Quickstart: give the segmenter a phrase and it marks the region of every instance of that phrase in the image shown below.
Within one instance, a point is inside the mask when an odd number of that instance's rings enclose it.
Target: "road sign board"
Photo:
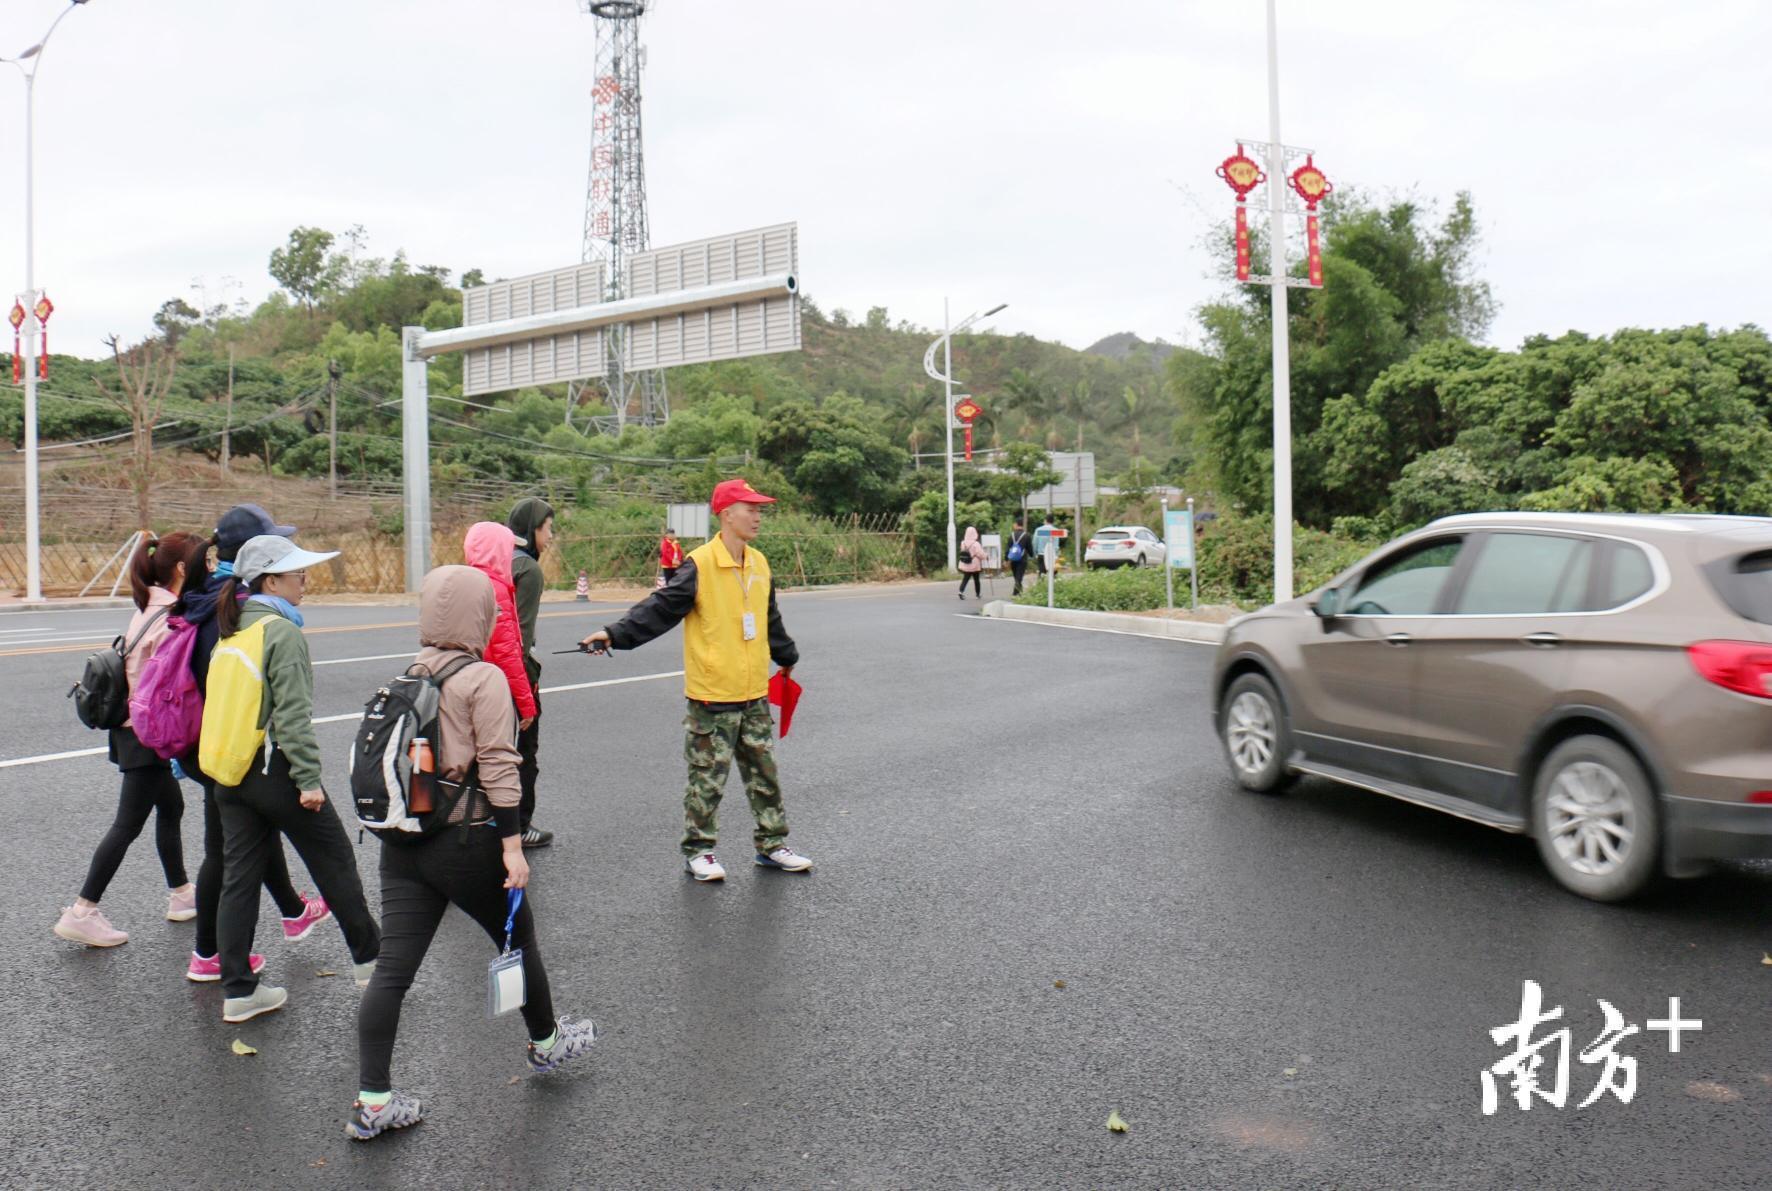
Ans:
[[[463,394],[473,395],[605,375],[606,359],[602,328],[591,328],[466,351],[463,363]],[[605,300],[604,267],[599,261],[463,289],[463,325],[472,326],[593,305]]]
[[[798,350],[801,342],[798,294],[789,294],[633,321],[626,345],[624,367],[631,371]],[[797,224],[789,223],[634,254],[628,262],[628,297],[639,298],[722,283],[797,273]]]
[[[1179,569],[1191,569],[1194,565],[1194,548],[1193,515],[1190,509],[1170,509],[1165,512],[1164,533],[1167,561],[1168,566]]]
[[[1095,458],[1093,452],[1049,452],[1051,469],[1059,474],[1061,480],[1057,484],[1029,493],[1028,506],[1046,509],[1057,508],[1093,507],[1097,506],[1097,493]]]

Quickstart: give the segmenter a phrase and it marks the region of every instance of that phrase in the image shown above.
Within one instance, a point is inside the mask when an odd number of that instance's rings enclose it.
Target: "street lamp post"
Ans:
[[[26,599],[32,602],[42,601],[39,493],[39,457],[36,390],[37,370],[35,355],[37,339],[43,327],[37,312],[38,297],[34,283],[34,83],[46,45],[63,19],[87,0],[72,0],[38,42],[8,61],[18,69],[25,82],[25,252],[27,329],[22,342],[24,394],[25,504],[27,570]],[[29,69],[23,64],[31,60]]]
[[[949,324],[948,300],[944,297],[944,334],[929,345],[924,362],[926,375],[944,384],[944,428],[946,468],[947,522],[946,533],[948,570],[955,570],[957,565],[957,548],[953,456],[953,427],[954,407],[951,353],[951,340],[954,335],[1006,308],[1006,303],[999,304],[989,310],[969,316],[956,326]],[[937,349],[943,351],[943,366],[938,372],[934,360]]]

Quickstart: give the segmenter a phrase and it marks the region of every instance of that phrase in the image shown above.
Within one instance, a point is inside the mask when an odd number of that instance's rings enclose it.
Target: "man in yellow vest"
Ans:
[[[756,822],[754,840],[757,865],[793,873],[811,869],[811,861],[785,845],[788,832],[773,751],[773,723],[767,699],[771,660],[788,676],[798,660],[798,649],[783,627],[767,558],[750,544],[761,530],[763,505],[775,502],[739,479],[717,484],[710,505],[720,524],[719,534],[687,556],[669,583],[632,609],[621,621],[589,636],[580,643],[585,650],[638,648],[683,622],[684,632],[688,780],[685,795],[685,835],[681,845],[689,874],[699,881],[722,881],[727,873],[715,856],[717,811],[732,762],[736,760]]]

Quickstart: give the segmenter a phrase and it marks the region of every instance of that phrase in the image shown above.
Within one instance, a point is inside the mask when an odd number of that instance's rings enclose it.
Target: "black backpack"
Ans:
[[[410,743],[419,736],[429,740],[437,756],[441,757],[440,706],[443,685],[455,674],[474,661],[465,657],[434,675],[416,665],[379,688],[368,701],[349,758],[350,785],[359,825],[388,843],[418,843],[442,832],[460,799],[479,793],[476,763],[457,784],[436,776],[433,810],[415,815],[406,804],[411,774]],[[472,820],[472,803],[461,820],[465,824]]]
[[[123,726],[129,718],[129,693],[125,660],[149,629],[170,612],[171,606],[161,606],[126,643],[121,634],[107,647],[88,656],[80,679],[66,695],[73,699],[78,719],[89,729],[115,729]]]

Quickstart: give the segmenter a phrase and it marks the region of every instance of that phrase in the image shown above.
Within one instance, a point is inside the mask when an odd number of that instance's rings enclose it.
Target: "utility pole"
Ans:
[[[223,431],[221,441],[221,472],[225,478],[230,474],[231,442],[231,420],[234,395],[235,359],[236,344],[229,342],[229,355],[228,378]]]
[[[1276,0],[1266,0],[1270,144],[1268,166],[1270,209],[1270,250],[1272,343],[1274,460],[1273,493],[1275,544],[1275,574],[1274,601],[1281,604],[1293,597],[1293,541],[1291,412],[1290,408],[1287,273],[1285,250],[1285,151],[1280,135]]]
[[[329,435],[329,495],[335,502],[338,494],[337,487],[337,383],[342,371],[336,360],[328,360]]]

